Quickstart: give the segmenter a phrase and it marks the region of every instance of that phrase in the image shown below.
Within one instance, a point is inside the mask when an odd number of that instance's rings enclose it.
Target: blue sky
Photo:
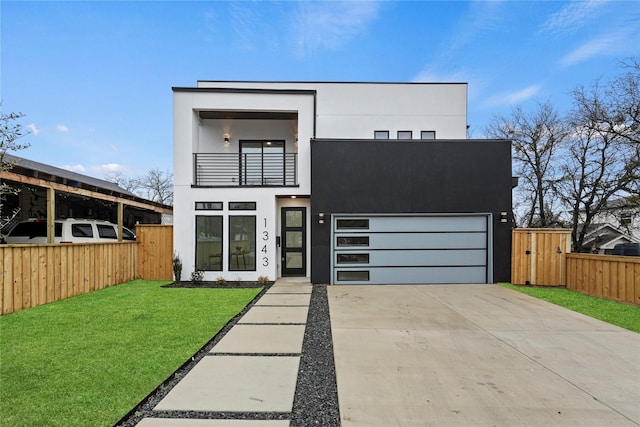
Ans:
[[[22,140],[32,145],[16,155],[98,177],[116,170],[134,178],[153,168],[172,169],[172,86],[195,86],[197,80],[392,81],[469,82],[468,120],[472,137],[481,137],[493,114],[507,114],[518,104],[526,109],[538,101],[551,101],[561,113],[569,108],[569,91],[577,85],[587,85],[597,78],[607,78],[619,72],[618,63],[623,57],[640,56],[640,2],[628,1],[561,2],[557,1],[415,1],[352,2],[172,1],[0,1],[1,46],[0,85],[3,112],[21,112],[26,115],[20,122],[32,132]]]

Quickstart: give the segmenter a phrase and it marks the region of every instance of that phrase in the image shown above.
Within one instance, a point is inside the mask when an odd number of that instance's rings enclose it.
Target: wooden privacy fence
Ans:
[[[511,280],[513,284],[545,286],[562,286],[565,282],[565,275],[563,259],[563,255],[571,251],[571,229],[513,229],[512,234],[512,249]]]
[[[636,257],[603,255],[575,254],[566,254],[566,284],[567,288],[586,294],[622,302],[640,305],[640,258]]]
[[[514,229],[512,233],[512,271],[511,280],[513,284],[543,286],[565,286],[569,289],[593,296],[640,305],[640,258],[634,257],[570,253],[571,244],[570,229]]]
[[[72,244],[14,245],[0,245],[0,314],[5,314],[101,289],[135,279],[160,280],[172,280],[173,227],[169,225],[137,225],[137,242]]]
[[[172,260],[173,256],[173,226],[169,225],[138,225],[136,228],[136,234],[138,245],[139,272],[138,276],[147,280],[173,280]]]
[[[121,243],[57,244],[29,245],[0,245],[0,257],[3,261],[0,279],[0,305],[2,315],[111,286],[136,278],[137,250],[137,242]]]

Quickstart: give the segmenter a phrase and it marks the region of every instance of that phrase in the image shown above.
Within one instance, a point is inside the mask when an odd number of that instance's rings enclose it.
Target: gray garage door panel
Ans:
[[[405,216],[391,215],[335,215],[332,222],[333,254],[332,267],[334,284],[405,284],[428,283],[485,283],[489,281],[490,249],[490,218],[489,214],[469,215],[409,215]]]
[[[486,267],[459,267],[455,268],[447,267],[404,267],[400,268],[369,268],[369,281],[341,281],[337,280],[337,274],[334,278],[334,284],[445,284],[457,284],[486,283]],[[357,272],[358,269],[351,269]]]
[[[354,267],[367,266],[390,267],[423,266],[427,265],[432,266],[485,266],[487,254],[485,249],[472,249],[470,250],[366,250],[343,252],[337,253],[334,262],[337,267]],[[369,262],[366,262],[367,257]]]
[[[369,220],[369,226],[367,231],[374,232],[455,232],[474,231],[487,232],[486,216],[459,216],[437,217],[414,216],[390,217],[381,216],[361,217],[355,216],[348,219],[356,219],[361,218]],[[341,230],[348,230],[348,228],[344,228]]]
[[[469,248],[473,249],[486,247],[486,233],[480,233],[476,232],[468,233],[443,233],[440,232],[436,233],[368,233],[370,241],[369,248],[374,249],[464,249]],[[341,232],[338,236],[344,235]]]

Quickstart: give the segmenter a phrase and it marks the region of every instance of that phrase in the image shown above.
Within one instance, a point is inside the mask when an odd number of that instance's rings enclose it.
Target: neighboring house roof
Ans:
[[[583,248],[590,248],[594,246],[603,249],[612,249],[616,244],[621,243],[633,242],[632,237],[624,233],[608,223],[601,223],[599,224],[592,224],[588,227],[583,244]]]

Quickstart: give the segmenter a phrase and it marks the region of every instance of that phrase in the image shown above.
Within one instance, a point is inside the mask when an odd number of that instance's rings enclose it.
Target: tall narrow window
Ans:
[[[256,216],[229,216],[229,271],[256,271]]]
[[[222,262],[223,248],[222,244],[223,230],[223,216],[196,216],[196,269],[206,271],[222,271]]]

